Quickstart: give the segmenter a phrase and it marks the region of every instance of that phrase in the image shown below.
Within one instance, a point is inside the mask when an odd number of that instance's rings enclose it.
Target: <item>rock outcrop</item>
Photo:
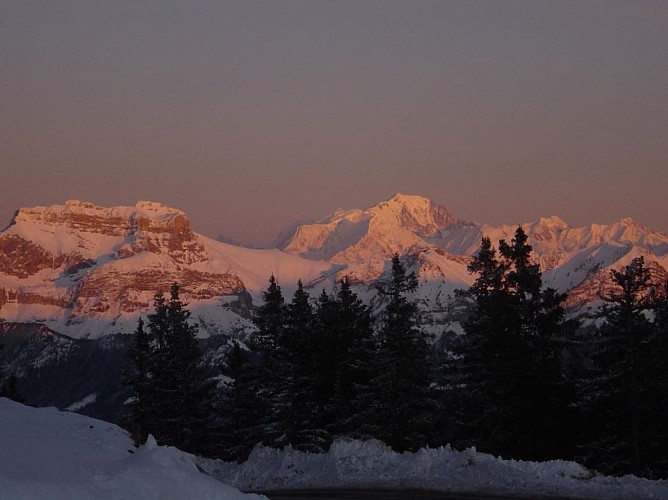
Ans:
[[[139,315],[150,311],[155,293],[168,291],[172,283],[179,283],[182,298],[196,308],[204,304],[219,320],[226,304],[248,298],[245,276],[255,285],[259,278],[249,272],[253,259],[268,261],[284,274],[294,266],[305,281],[319,277],[329,266],[323,263],[314,263],[274,251],[259,251],[245,259],[232,247],[195,234],[185,213],[158,203],[141,201],[133,207],[102,207],[76,200],[70,200],[63,205],[19,209],[7,229],[0,234],[0,317],[8,320],[44,321],[57,331],[73,333],[77,336],[99,336],[111,327],[132,331],[131,325]],[[270,266],[262,280],[266,280],[274,269]],[[302,266],[295,265],[295,260],[304,262]],[[294,277],[287,272],[288,280]]]

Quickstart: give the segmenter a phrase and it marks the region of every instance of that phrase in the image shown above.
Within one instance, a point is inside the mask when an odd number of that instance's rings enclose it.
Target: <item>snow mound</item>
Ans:
[[[232,500],[250,498],[263,498],[256,495],[247,495],[200,472],[195,463],[195,457],[172,447],[157,446],[152,438],[141,448],[135,450],[127,433],[115,425],[73,413],[61,412],[54,408],[31,408],[0,397],[0,441],[2,448],[0,455],[0,499],[22,500],[42,498],[72,500],[93,498],[97,500],[134,498],[149,499],[182,499],[187,498]]]
[[[296,451],[290,448],[280,451],[257,445],[245,463],[240,464],[200,458],[200,466],[214,477],[247,491],[313,488],[391,488],[433,490],[459,493],[514,494],[534,498],[545,496],[612,499],[668,498],[668,481],[652,481],[629,476],[618,478],[600,476],[576,463],[558,460],[538,463],[502,459],[470,449],[461,452],[448,447],[433,449],[422,449],[415,453],[397,453],[379,441],[336,440],[327,454],[314,454]]]

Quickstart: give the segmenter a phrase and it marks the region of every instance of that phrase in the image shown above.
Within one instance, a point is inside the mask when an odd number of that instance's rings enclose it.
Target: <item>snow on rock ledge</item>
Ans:
[[[243,490],[252,491],[279,489],[324,488],[392,488],[433,490],[466,493],[515,494],[526,497],[559,496],[574,498],[627,499],[668,498],[668,481],[651,481],[630,476],[619,478],[597,476],[577,463],[557,460],[542,463],[505,460],[470,449],[460,452],[448,447],[433,449],[422,449],[415,453],[398,454],[379,441],[366,441],[336,440],[327,454],[313,454],[296,451],[290,448],[280,451],[257,446],[244,464],[200,459],[200,466],[214,477]]]
[[[0,397],[0,499],[20,500],[41,498],[70,500],[89,499],[184,499],[188,498],[239,500],[249,498],[263,498],[256,495],[247,495],[202,473],[196,468],[194,456],[172,447],[157,446],[153,440],[136,450],[126,432],[112,424],[80,415],[59,411],[54,408],[31,408]]]

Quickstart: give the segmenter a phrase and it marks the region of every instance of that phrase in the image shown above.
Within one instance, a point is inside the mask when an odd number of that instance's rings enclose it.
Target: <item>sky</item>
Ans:
[[[325,216],[338,208],[366,208],[399,193],[424,195],[448,207],[456,217],[491,224],[526,222],[557,214],[573,226],[612,222],[624,217],[668,234],[668,2],[659,0],[463,1],[231,1],[117,0],[113,1],[3,0],[0,21],[0,227],[7,224],[18,207],[64,203],[67,199],[81,199],[105,206],[133,205],[139,200],[157,201],[187,212],[197,233],[252,243],[271,241],[286,224]]]

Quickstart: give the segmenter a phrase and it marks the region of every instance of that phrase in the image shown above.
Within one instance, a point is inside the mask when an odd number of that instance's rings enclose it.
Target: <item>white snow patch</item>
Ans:
[[[230,500],[265,497],[247,495],[200,472],[195,463],[195,457],[172,447],[157,446],[152,438],[140,449],[135,449],[127,433],[115,425],[73,413],[61,412],[53,408],[31,408],[0,397],[0,441],[2,448],[0,455],[0,498],[16,500],[46,498],[56,500],[158,499],[163,500],[188,498]]]
[[[67,411],[73,412],[77,411],[86,406],[95,402],[97,398],[97,394],[93,393],[81,400],[72,404],[65,409]]]
[[[433,449],[422,449],[415,453],[397,453],[379,441],[336,440],[327,454],[314,454],[296,451],[290,448],[280,451],[257,446],[247,461],[241,464],[204,459],[198,461],[205,471],[227,483],[248,491],[312,488],[392,488],[432,490],[463,493],[514,494],[532,498],[547,496],[610,499],[668,498],[668,481],[652,481],[631,476],[617,478],[600,476],[576,463],[558,460],[537,463],[502,459],[470,449],[461,452],[448,447]]]

